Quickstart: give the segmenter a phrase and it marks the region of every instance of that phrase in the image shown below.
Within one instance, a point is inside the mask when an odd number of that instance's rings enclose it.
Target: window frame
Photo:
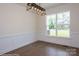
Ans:
[[[59,36],[58,37],[58,32],[57,25],[58,27],[57,23],[58,25],[57,21],[58,20],[57,17],[58,19],[57,15],[60,13],[55,13],[50,15],[47,15],[46,18],[46,32],[48,37],[52,37],[65,38],[70,38],[71,37],[70,32],[70,11],[66,11],[62,12],[59,12],[61,13],[64,14],[62,13],[69,12],[69,25],[68,23],[69,29],[69,37]],[[53,16],[51,15],[56,15],[56,31],[55,29],[56,33],[56,36],[53,36],[52,34],[52,36],[48,34],[48,33],[47,30],[48,32],[47,27],[48,27],[47,22],[48,19],[47,18],[49,16]],[[68,24],[64,24],[62,25],[66,25]]]

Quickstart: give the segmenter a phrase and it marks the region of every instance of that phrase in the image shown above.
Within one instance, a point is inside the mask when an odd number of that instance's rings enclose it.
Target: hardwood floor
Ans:
[[[13,55],[26,56],[72,56],[79,55],[79,53],[78,53],[76,48],[64,46],[62,45],[53,44],[45,42],[39,41],[34,43],[33,43],[27,46],[25,46],[21,48],[15,50],[7,53],[2,55],[5,55],[3,56],[8,55]]]

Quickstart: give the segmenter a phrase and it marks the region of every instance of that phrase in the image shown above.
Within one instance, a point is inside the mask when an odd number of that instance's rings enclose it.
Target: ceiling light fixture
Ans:
[[[35,3],[27,3],[27,11],[31,10],[31,9],[35,11],[37,11],[35,12],[39,15],[46,15],[46,10],[42,7],[38,5]]]

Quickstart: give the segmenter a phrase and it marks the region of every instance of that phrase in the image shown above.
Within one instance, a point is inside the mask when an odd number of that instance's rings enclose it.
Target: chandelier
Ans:
[[[27,11],[32,10],[36,12],[36,14],[40,15],[43,16],[41,15],[46,15],[46,10],[42,7],[41,6],[36,4],[37,3],[27,3]]]

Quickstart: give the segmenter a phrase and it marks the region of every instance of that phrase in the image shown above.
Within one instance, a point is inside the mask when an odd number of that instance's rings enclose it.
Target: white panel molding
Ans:
[[[19,34],[11,35],[10,36],[8,35],[0,37],[0,54],[3,54],[16,49],[21,47],[32,43],[37,41],[34,34],[32,33],[27,33],[29,34],[23,33],[25,34],[21,34],[17,35]]]

